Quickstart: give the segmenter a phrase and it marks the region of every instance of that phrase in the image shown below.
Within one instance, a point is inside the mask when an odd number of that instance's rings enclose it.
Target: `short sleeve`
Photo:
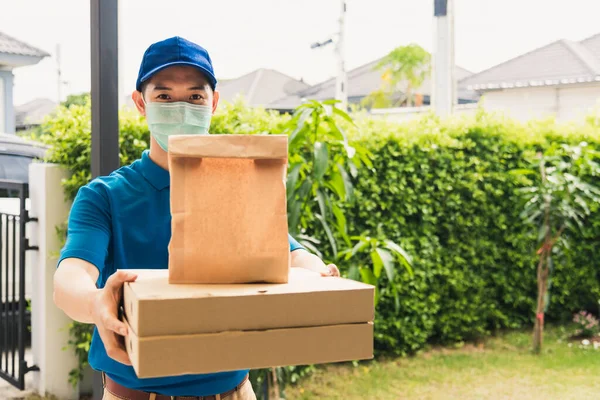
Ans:
[[[288,234],[288,238],[290,246],[290,252],[300,249],[304,249],[303,246],[299,245],[301,244],[295,240],[292,236]]]
[[[61,252],[59,262],[67,258],[79,258],[96,266],[101,273],[103,271],[108,252],[108,248],[111,234],[111,220],[110,209],[107,196],[103,187],[99,185],[88,185],[80,189],[73,203],[69,216],[66,242]]]

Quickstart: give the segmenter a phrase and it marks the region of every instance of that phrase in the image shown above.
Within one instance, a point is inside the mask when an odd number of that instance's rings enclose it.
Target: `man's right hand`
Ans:
[[[128,335],[127,326],[124,322],[119,320],[118,311],[123,293],[123,286],[125,282],[132,282],[136,280],[137,275],[123,271],[118,271],[109,277],[103,289],[97,291],[91,305],[91,311],[92,317],[106,350],[108,356],[121,363],[127,365],[131,365],[131,363],[123,343],[123,337]]]

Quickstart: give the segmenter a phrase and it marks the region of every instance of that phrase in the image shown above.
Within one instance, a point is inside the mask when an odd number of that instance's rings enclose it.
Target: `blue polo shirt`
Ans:
[[[69,216],[67,240],[58,262],[66,258],[78,258],[89,262],[99,269],[98,287],[104,287],[108,277],[118,269],[166,269],[168,265],[168,245],[171,233],[170,196],[170,173],[153,162],[146,150],[141,158],[129,166],[123,167],[106,177],[97,178],[79,190]],[[89,362],[93,369],[105,372],[114,381],[128,388],[173,396],[204,396],[218,394],[232,389],[240,383],[248,370],[198,375],[144,379],[139,379],[131,366],[126,366],[108,357],[103,343],[95,329],[89,354]],[[290,235],[290,252],[301,247]]]

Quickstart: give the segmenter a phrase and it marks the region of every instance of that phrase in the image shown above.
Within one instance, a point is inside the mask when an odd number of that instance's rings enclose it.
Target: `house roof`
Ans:
[[[350,99],[355,98],[363,98],[379,88],[381,85],[381,78],[382,72],[374,67],[382,60],[378,59],[353,69],[347,73],[348,85],[348,96]],[[292,109],[302,103],[303,99],[308,98],[318,100],[322,100],[335,98],[335,88],[336,78],[332,78],[294,94],[279,99],[268,105],[268,108],[281,109],[283,110]],[[430,96],[432,89],[431,79],[427,78],[423,83],[420,88],[414,91],[425,96]],[[455,73],[457,81],[473,74],[473,73],[461,67],[455,66]],[[459,93],[460,98],[470,99],[474,98],[475,93],[469,93],[465,90]]]
[[[459,87],[476,90],[485,90],[520,87],[581,83],[596,81],[600,81],[600,33],[582,41],[578,42],[567,40],[559,40],[468,77],[459,82]]]
[[[15,107],[15,124],[17,128],[21,127],[25,127],[33,125],[40,125],[45,117],[54,111],[57,107],[57,103],[49,99],[39,98]]]
[[[41,58],[49,56],[50,54],[46,52],[21,41],[14,38],[1,32],[0,33],[0,53],[4,53],[8,54]]]
[[[250,106],[263,106],[268,104],[279,98],[298,92],[309,87],[309,85],[301,81],[275,70],[261,68],[235,79],[222,80],[218,87],[220,98],[229,101],[233,101],[238,95],[242,95]]]

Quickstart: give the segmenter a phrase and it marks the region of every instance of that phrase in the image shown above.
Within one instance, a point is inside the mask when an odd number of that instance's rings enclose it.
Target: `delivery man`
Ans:
[[[168,248],[171,232],[169,177],[167,152],[169,135],[185,132],[192,134],[207,134],[211,117],[217,107],[220,94],[215,90],[217,82],[210,57],[205,48],[179,37],[174,37],[151,45],[144,54],[132,98],[139,112],[147,118],[151,134],[150,150],[145,152],[139,160],[114,172],[108,176],[95,179],[79,190],[69,216],[67,240],[61,254],[54,281],[54,299],[58,307],[74,320],[96,325],[89,354],[89,363],[95,369],[103,372],[105,385],[104,399],[146,400],[195,399],[254,399],[255,395],[249,382],[247,370],[197,375],[144,379],[137,378],[123,345],[123,336],[127,335],[127,326],[117,318],[123,283],[135,281],[137,275],[119,270],[126,269],[166,269],[168,265]],[[340,271],[333,265],[326,265],[317,257],[305,250],[290,236],[291,265],[319,272],[324,276],[338,276]]]

